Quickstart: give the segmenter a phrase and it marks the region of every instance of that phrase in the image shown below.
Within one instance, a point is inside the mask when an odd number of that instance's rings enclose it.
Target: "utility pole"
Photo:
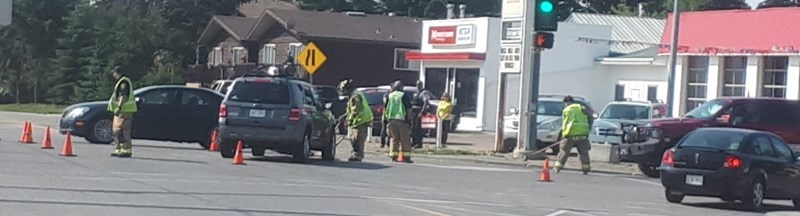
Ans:
[[[680,17],[679,0],[673,0],[673,17],[672,34],[672,38],[670,47],[671,51],[670,56],[670,63],[668,77],[668,102],[667,112],[669,116],[678,116],[674,113],[681,109],[674,107],[675,91],[675,86],[674,85],[676,72],[677,62],[677,58],[679,30],[679,23]]]
[[[532,95],[534,82],[533,77],[534,70],[533,67],[533,61],[536,59],[531,56],[535,55],[532,47],[533,27],[535,19],[535,0],[524,0],[524,6],[522,32],[523,30],[522,39],[522,70],[520,74],[520,85],[519,120],[517,146],[513,153],[513,158],[520,158],[527,159],[529,154],[536,150],[536,130],[535,116],[532,120],[530,115],[535,114],[535,105],[532,109],[528,99],[537,97]]]

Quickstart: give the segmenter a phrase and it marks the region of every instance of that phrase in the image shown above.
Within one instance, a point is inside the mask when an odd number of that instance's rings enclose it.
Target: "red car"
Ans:
[[[776,134],[786,141],[796,152],[800,147],[800,118],[800,102],[796,101],[776,98],[722,98],[711,100],[685,114],[682,118],[667,118],[646,120],[644,124],[628,127],[623,135],[624,142],[620,146],[620,155],[638,163],[640,170],[646,175],[652,177],[658,177],[660,173],[656,169],[660,164],[661,157],[666,150],[673,147],[688,133],[698,128],[705,127],[730,127],[750,129],[761,131],[767,131]]]

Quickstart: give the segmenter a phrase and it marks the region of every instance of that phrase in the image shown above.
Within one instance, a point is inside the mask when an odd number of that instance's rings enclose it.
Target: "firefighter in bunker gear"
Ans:
[[[390,138],[390,144],[389,157],[394,161],[401,161],[408,163],[414,163],[410,159],[411,149],[410,130],[409,123],[411,119],[411,101],[410,97],[404,94],[402,82],[396,81],[392,86],[392,91],[388,94],[386,100],[387,101],[384,113],[384,117],[388,122],[387,126]],[[402,151],[402,158],[399,158],[400,151]]]
[[[590,131],[589,120],[583,108],[579,103],[575,103],[574,99],[570,96],[566,96],[563,101],[565,103],[565,107],[562,112],[562,128],[561,135],[567,141],[560,144],[560,148],[554,168],[558,172],[562,169],[567,160],[572,148],[577,147],[579,154],[579,158],[582,165],[581,168],[583,174],[587,174],[591,170],[589,154],[591,147],[588,137]]]
[[[353,148],[351,158],[350,156],[349,161],[361,161],[364,157],[364,151],[366,138],[369,136],[368,129],[371,125],[374,117],[369,105],[363,93],[355,89],[355,88],[352,84],[352,80],[348,79],[341,82],[338,89],[345,95],[349,95],[349,97],[345,114],[347,123],[352,131],[351,142]]]

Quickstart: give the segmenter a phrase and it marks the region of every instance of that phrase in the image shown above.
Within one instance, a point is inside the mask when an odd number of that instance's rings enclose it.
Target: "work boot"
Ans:
[[[415,163],[409,158],[411,157],[403,157],[404,160],[403,163]]]
[[[583,164],[581,168],[583,173],[583,175],[587,175],[589,171],[590,173],[591,169],[591,168],[589,164]]]
[[[358,162],[362,161],[362,158],[357,157],[353,156],[349,158],[348,161],[353,162]]]
[[[132,149],[122,149],[118,155],[118,157],[131,157],[132,155]]]
[[[398,160],[397,161],[398,157],[396,156],[389,156],[389,157],[392,161],[393,162],[397,162]]]
[[[114,157],[118,157],[120,155],[121,151],[121,149],[115,149],[115,151],[111,153],[111,156]]]

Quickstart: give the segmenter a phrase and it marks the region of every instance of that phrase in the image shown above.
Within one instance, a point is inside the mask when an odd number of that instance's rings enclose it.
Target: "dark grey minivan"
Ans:
[[[329,104],[323,104],[316,93],[314,86],[308,83],[294,78],[274,76],[247,76],[235,79],[229,92],[221,104],[219,114],[219,130],[220,151],[223,158],[230,158],[234,156],[237,142],[242,140],[244,148],[251,148],[253,156],[263,156],[267,149],[286,154],[292,154],[294,161],[305,161],[312,150],[322,151],[323,160],[333,160],[335,156],[336,145],[335,118],[329,110]]]

